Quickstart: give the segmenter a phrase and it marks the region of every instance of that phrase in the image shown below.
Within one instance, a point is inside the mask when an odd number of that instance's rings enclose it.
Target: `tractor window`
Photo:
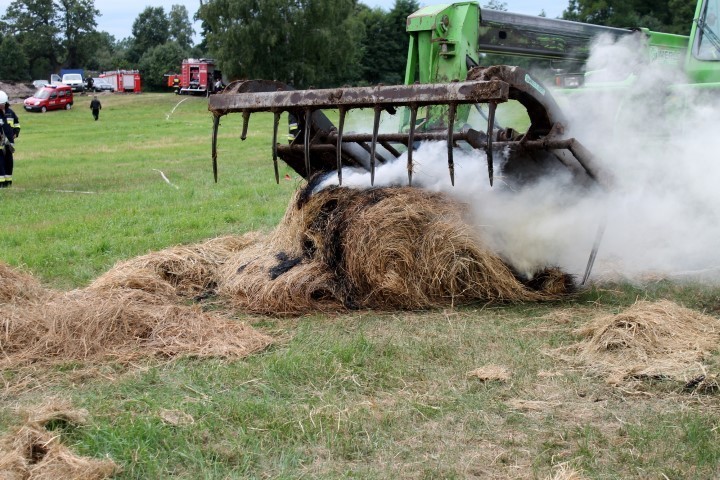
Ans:
[[[695,56],[701,60],[720,61],[720,35],[719,0],[707,0],[704,5],[701,15],[698,21],[697,38],[695,48]]]

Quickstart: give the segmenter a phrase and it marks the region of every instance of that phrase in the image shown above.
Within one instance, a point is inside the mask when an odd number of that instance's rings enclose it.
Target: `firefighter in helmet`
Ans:
[[[20,123],[16,114],[10,107],[8,95],[4,91],[0,91],[0,111],[2,114],[0,120],[0,188],[9,187],[12,183],[14,144],[15,137],[19,135],[20,129]]]

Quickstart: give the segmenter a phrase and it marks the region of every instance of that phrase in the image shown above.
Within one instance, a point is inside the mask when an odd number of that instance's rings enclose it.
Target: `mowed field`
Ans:
[[[474,305],[422,312],[353,312],[286,318],[260,317],[229,311],[235,321],[247,323],[275,340],[267,350],[240,360],[177,358],[124,362],[77,362],[4,370],[0,375],[0,436],[23,424],[23,410],[48,402],[65,402],[88,413],[83,424],[55,423],[53,433],[78,456],[111,459],[121,467],[115,479],[323,478],[715,478],[720,475],[720,396],[710,380],[719,372],[720,356],[714,347],[690,362],[708,379],[702,391],[687,385],[694,378],[658,373],[611,379],[598,367],[573,357],[572,348],[585,338],[579,330],[600,315],[615,315],[639,301],[666,299],[717,318],[720,313],[720,288],[712,285],[678,284],[656,278],[644,285],[598,284],[564,302],[515,305]],[[247,141],[240,142],[241,115],[223,116],[219,139],[219,182],[214,184],[210,155],[211,119],[205,98],[183,98],[172,94],[100,95],[103,106],[99,122],[92,120],[88,96],[77,96],[73,110],[31,115],[17,108],[23,128],[17,146],[13,187],[0,191],[3,225],[0,235],[0,260],[38,278],[45,286],[62,291],[84,287],[118,262],[178,244],[191,244],[217,236],[273,229],[302,179],[281,164],[281,184],[276,186],[270,154],[272,117],[253,114]],[[709,328],[703,334],[712,341],[719,333]],[[654,332],[630,332],[638,337],[653,337]]]

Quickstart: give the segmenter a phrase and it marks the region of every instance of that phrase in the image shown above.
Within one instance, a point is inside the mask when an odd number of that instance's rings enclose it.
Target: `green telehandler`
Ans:
[[[454,147],[481,149],[486,153],[489,181],[492,186],[497,168],[494,159],[500,151],[510,154],[501,164],[504,182],[524,183],[558,169],[568,169],[581,182],[608,187],[612,177],[578,140],[567,135],[568,124],[551,91],[561,89],[584,91],[600,88],[626,89],[633,81],[632,75],[612,82],[592,83],[592,72],[581,74],[557,74],[552,88],[535,75],[517,66],[482,65],[486,54],[529,57],[581,64],[588,58],[593,40],[602,34],[617,39],[634,35],[640,39],[648,62],[674,65],[683,68],[689,81],[672,87],[679,90],[713,90],[720,87],[720,0],[698,0],[695,17],[689,36],[653,32],[643,28],[614,28],[491,10],[481,10],[476,2],[465,2],[425,7],[406,18],[409,43],[404,85],[295,90],[280,82],[257,80],[233,82],[221,93],[209,98],[209,109],[214,115],[212,154],[214,176],[217,182],[217,133],[220,117],[230,113],[242,112],[244,140],[251,112],[271,112],[275,115],[272,151],[276,180],[279,180],[277,162],[279,158],[308,180],[315,173],[336,171],[342,185],[342,166],[366,169],[373,184],[376,165],[392,161],[406,152],[408,183],[412,185],[414,149],[420,141],[447,140],[447,163],[451,181],[455,180],[453,152]],[[500,127],[496,119],[497,105],[516,100],[527,112],[529,127],[523,132]],[[373,110],[372,132],[368,133],[344,132],[346,113],[356,108]],[[393,133],[380,133],[379,126],[382,112],[399,115],[401,128]],[[279,120],[283,112],[288,112],[292,140],[287,144],[278,143]],[[334,125],[322,111],[337,110],[338,122]],[[471,125],[471,112],[482,119],[482,125]]]

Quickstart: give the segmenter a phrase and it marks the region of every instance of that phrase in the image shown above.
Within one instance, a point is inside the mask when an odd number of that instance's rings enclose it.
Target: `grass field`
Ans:
[[[184,478],[568,478],[571,472],[582,478],[717,478],[720,474],[720,407],[717,394],[687,393],[683,382],[657,376],[615,386],[553,353],[579,340],[575,329],[599,313],[615,313],[639,299],[670,299],[717,316],[720,311],[720,288],[704,285],[680,285],[661,280],[644,286],[598,285],[570,301],[552,304],[473,306],[429,312],[359,312],[282,319],[234,315],[277,339],[269,350],[241,361],[183,359],[132,364],[67,365],[1,373],[0,434],[20,421],[17,409],[55,397],[67,398],[91,415],[88,425],[60,428],[64,442],[77,454],[100,458],[108,456],[123,467],[122,479]],[[253,115],[247,141],[240,142],[240,114],[223,118],[219,140],[219,183],[213,182],[210,158],[211,118],[204,98],[182,98],[171,94],[104,95],[100,122],[92,121],[88,97],[78,96],[73,110],[35,114],[20,112],[23,128],[17,147],[14,186],[0,191],[4,222],[0,242],[0,260],[38,276],[46,285],[60,289],[83,287],[118,261],[177,244],[191,243],[219,235],[273,228],[301,179],[281,166],[281,184],[276,186],[270,156],[271,116]],[[467,373],[485,365],[501,365],[510,373],[507,380],[481,381]],[[715,351],[702,362],[708,373],[717,373],[720,356]],[[175,424],[162,420],[165,412],[181,412],[188,421]]]

